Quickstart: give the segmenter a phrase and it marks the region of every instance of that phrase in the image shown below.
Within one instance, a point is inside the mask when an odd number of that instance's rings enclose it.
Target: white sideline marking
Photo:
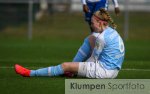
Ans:
[[[127,68],[125,69],[120,69],[123,71],[150,71],[150,69],[139,69],[131,68],[133,69]],[[1,66],[0,69],[13,69],[15,67],[11,66],[12,67]],[[31,69],[34,68],[43,68],[41,67],[24,67],[27,68]]]
[[[22,62],[38,63],[47,63],[54,62],[52,63],[58,62],[62,63],[62,61],[65,61],[61,59],[57,60],[51,60],[42,58],[40,59],[36,59],[38,60],[32,59],[0,59],[0,62],[19,62],[17,63]],[[130,68],[126,68],[124,69],[120,69],[123,71],[150,71],[150,69],[142,69]],[[12,69],[15,67],[11,66],[0,66],[0,69]],[[41,67],[25,67],[31,69],[33,68],[38,69],[39,68],[43,68]]]
[[[1,67],[0,68],[1,69],[13,69],[14,67],[13,66],[9,67],[3,66]],[[27,68],[43,68],[41,67],[24,67]]]
[[[58,59],[60,60],[52,60],[46,59],[40,58],[42,59],[36,59],[38,60],[32,59],[0,59],[0,62],[18,62],[18,63],[22,62],[26,62],[35,63],[47,63],[54,62],[52,63],[58,62],[63,63],[61,62],[65,60]]]
[[[120,70],[127,71],[150,71],[150,69],[132,69],[126,68],[128,69],[122,69]]]

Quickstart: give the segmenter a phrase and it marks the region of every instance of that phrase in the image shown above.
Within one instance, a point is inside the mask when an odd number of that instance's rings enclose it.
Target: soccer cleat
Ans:
[[[30,72],[32,71],[28,69],[21,66],[17,64],[16,63],[15,68],[16,73],[22,75],[24,77],[30,77]]]

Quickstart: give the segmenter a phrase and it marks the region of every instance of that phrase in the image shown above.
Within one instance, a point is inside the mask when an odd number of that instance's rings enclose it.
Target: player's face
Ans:
[[[102,23],[101,25],[99,20],[98,20],[93,16],[92,15],[91,24],[92,29],[93,27],[94,32],[101,32],[102,31],[102,27],[101,29],[102,25],[101,27]]]

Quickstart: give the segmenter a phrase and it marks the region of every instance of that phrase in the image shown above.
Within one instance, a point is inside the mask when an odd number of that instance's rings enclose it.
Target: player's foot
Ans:
[[[16,73],[21,75],[25,77],[30,77],[30,74],[31,70],[25,68],[17,64],[16,63],[15,68]]]

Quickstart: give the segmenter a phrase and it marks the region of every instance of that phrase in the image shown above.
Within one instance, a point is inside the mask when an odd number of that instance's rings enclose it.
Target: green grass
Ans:
[[[47,18],[42,20],[38,22],[34,22],[33,27],[33,39],[28,41],[27,36],[27,27],[26,23],[21,24],[16,27],[12,26],[8,26],[0,32],[0,94],[12,94],[10,93],[18,94],[51,94],[49,93],[58,94],[64,94],[64,86],[65,77],[51,77],[53,78],[45,77],[41,77],[25,78],[18,75],[14,72],[13,66],[17,63],[29,68],[34,69],[42,67],[47,67],[47,66],[59,64],[66,61],[72,61],[72,60],[83,40],[85,36],[89,35],[89,30],[87,24],[85,23],[81,14],[55,14]],[[149,22],[147,21],[150,14],[148,13],[131,13],[130,22],[129,40],[125,41],[125,45],[126,51],[125,60],[123,64],[123,69],[143,69],[150,70],[150,54],[149,56],[150,48],[150,36],[149,38],[150,32],[149,33],[150,27],[148,27]],[[120,79],[150,79],[149,71],[139,70],[121,70],[117,78]],[[119,18],[115,18],[119,26],[118,30],[121,35],[123,35],[123,18],[122,16]],[[137,19],[142,18],[143,19]]]

